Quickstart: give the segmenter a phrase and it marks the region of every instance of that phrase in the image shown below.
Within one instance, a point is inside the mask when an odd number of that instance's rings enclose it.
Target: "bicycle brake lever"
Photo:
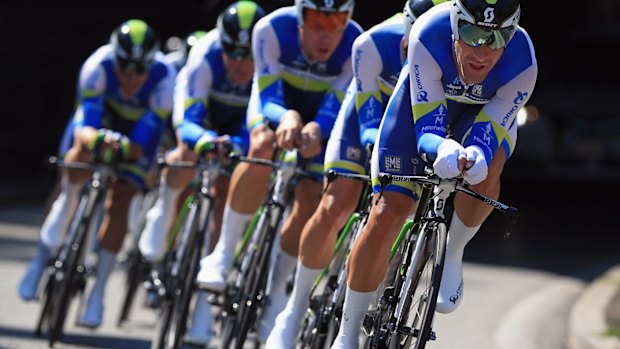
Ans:
[[[516,223],[517,218],[518,214],[518,209],[515,207],[510,206],[507,211],[507,212],[509,219],[508,226],[505,234],[504,235],[504,239],[508,238],[511,234],[512,229]]]

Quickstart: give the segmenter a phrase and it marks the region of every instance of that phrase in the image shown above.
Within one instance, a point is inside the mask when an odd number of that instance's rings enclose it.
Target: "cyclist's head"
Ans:
[[[225,54],[235,60],[252,60],[252,52],[251,45],[252,31],[257,21],[261,18],[265,16],[265,11],[253,1],[241,0],[229,6],[218,16],[217,23],[217,29],[219,33],[222,47]]]
[[[206,35],[207,31],[198,30],[192,32],[186,36],[181,44],[181,49],[183,49],[183,52],[186,58],[188,56],[191,49],[196,43],[199,39]]]
[[[312,60],[319,61],[326,61],[336,49],[342,38],[345,28],[352,16],[355,3],[355,0],[295,0],[295,5],[297,9],[297,14],[300,31],[301,44],[305,54]]]
[[[153,29],[146,23],[139,19],[130,19],[122,24],[114,30],[111,36],[110,42],[114,50],[114,62],[120,73],[135,73],[140,75],[147,72],[155,59],[155,56],[159,49],[159,41]]]
[[[451,11],[451,23],[453,32],[455,61],[461,78],[465,83],[481,83],[499,60],[504,52],[504,48],[512,38],[517,28],[520,12],[519,0],[454,0]]]
[[[451,12],[451,23],[454,41],[462,40],[466,44],[472,47],[477,47],[481,45],[488,45],[491,49],[495,50],[506,46],[513,36],[517,28],[520,16],[520,5],[519,0],[454,0],[453,6]]]
[[[407,0],[405,4],[403,9],[404,33],[404,38],[407,39],[409,35],[411,28],[413,24],[417,19],[419,17],[428,10],[435,5],[445,2],[447,0]]]

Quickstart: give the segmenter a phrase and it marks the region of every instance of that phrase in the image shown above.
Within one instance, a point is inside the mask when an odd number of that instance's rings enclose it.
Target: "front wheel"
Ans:
[[[406,281],[401,293],[399,306],[403,308],[397,323],[396,343],[389,348],[403,348],[424,349],[428,341],[436,339],[432,327],[433,318],[435,311],[444,264],[447,233],[446,225],[442,222],[428,222],[426,226],[426,238],[423,248],[425,252],[422,259],[414,259],[408,272]]]

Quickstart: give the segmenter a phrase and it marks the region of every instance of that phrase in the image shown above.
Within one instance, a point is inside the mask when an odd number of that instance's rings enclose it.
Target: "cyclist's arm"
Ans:
[[[219,136],[216,132],[208,129],[209,125],[208,118],[208,97],[213,81],[213,73],[211,65],[204,59],[202,55],[195,54],[190,56],[186,66],[182,69],[177,78],[177,88],[181,88],[180,95],[181,101],[175,103],[175,107],[185,109],[181,114],[182,118],[177,126],[180,136],[182,142],[187,144],[192,149],[199,154],[201,150]]]
[[[137,122],[128,135],[132,145],[130,152],[129,158],[138,158],[132,152],[136,151],[134,146],[138,146],[140,152],[144,149],[153,149],[159,141],[161,134],[164,122],[171,114],[173,102],[174,76],[175,78],[174,68],[166,63],[167,73],[156,85],[150,95],[148,101],[148,108]]]
[[[499,88],[496,93],[476,116],[472,125],[465,135],[463,145],[466,147],[472,145],[477,145],[483,152],[487,163],[491,163],[493,156],[499,147],[505,148],[506,159],[511,155],[515,147],[517,126],[516,123],[516,117],[519,109],[525,106],[533,91],[537,75],[537,65],[533,64],[507,83]]]
[[[399,78],[399,83],[404,79],[404,74],[409,73],[410,93],[413,117],[416,133],[418,154],[426,154],[428,160],[432,162],[436,159],[438,146],[444,141],[447,131],[447,104],[441,79],[442,69],[423,44],[414,37],[414,32],[412,32],[409,43],[408,52],[408,62],[403,69]]]
[[[356,85],[355,106],[357,112],[360,128],[360,139],[363,144],[374,144],[377,133],[383,114],[383,103],[381,91],[377,79],[383,68],[383,63],[379,52],[374,42],[368,33],[364,33],[354,41],[352,52],[353,70],[353,78]]]
[[[279,43],[274,29],[271,23],[267,20],[259,20],[253,30],[252,48],[254,56],[255,73],[254,88],[259,95],[258,115],[254,116],[252,115],[249,121],[250,129],[258,125],[263,124],[266,120],[273,124],[278,124],[282,116],[287,110],[283,98],[283,90],[282,81],[279,64],[280,50]]]
[[[78,128],[75,141],[79,143],[82,148],[88,150],[92,149],[92,145],[96,142],[98,135],[98,129],[102,128],[104,109],[104,94],[106,89],[107,81],[105,69],[101,64],[100,55],[92,54],[85,62],[82,66],[79,74],[78,83],[78,95],[81,113],[76,113],[75,118]]]
[[[325,141],[328,139],[334,124],[345,94],[352,77],[351,59],[349,58],[344,63],[341,69],[341,72],[336,79],[329,90],[325,94],[315,117],[313,121],[320,131],[321,141]]]

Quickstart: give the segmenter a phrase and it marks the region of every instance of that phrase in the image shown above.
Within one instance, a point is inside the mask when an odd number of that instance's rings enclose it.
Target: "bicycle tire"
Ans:
[[[50,271],[46,271],[47,279],[42,294],[43,299],[41,303],[43,304],[40,311],[39,316],[35,330],[35,335],[40,336],[43,332],[43,327],[45,326],[49,327],[48,323],[52,308],[52,291],[54,287],[54,279],[53,275]]]
[[[137,230],[134,234],[134,241],[128,256],[125,280],[126,290],[117,322],[117,326],[121,326],[129,317],[135,298],[137,292],[143,282],[147,280],[149,269],[149,265],[143,259],[138,243],[140,236],[146,224],[146,215],[148,211],[154,204],[157,197],[157,190],[151,189],[145,196],[142,202],[143,207],[139,210],[139,222],[137,226]]]
[[[78,266],[84,250],[90,226],[92,222],[92,215],[96,210],[98,202],[98,192],[89,191],[82,195],[81,201],[77,208],[76,213],[69,227],[70,230],[68,236],[73,237],[66,248],[66,254],[60,266],[55,266],[54,277],[56,287],[52,290],[52,310],[50,318],[49,334],[48,338],[49,346],[52,347],[56,341],[62,337],[65,323],[71,300],[76,292],[75,286],[77,277],[82,277],[82,274],[78,275]]]
[[[230,291],[230,299],[227,303],[226,308],[226,316],[223,321],[221,349],[228,349],[237,346],[239,342],[244,342],[247,332],[243,335],[243,339],[239,340],[240,332],[239,328],[241,323],[247,321],[239,319],[241,315],[248,315],[244,308],[247,301],[246,296],[248,293],[247,287],[253,278],[254,272],[254,266],[259,257],[257,252],[260,252],[263,238],[269,228],[269,218],[271,214],[271,208],[265,207],[261,212],[252,234],[258,237],[258,241],[256,245],[249,244],[245,255],[241,263],[239,273],[234,283],[241,288]]]
[[[150,348],[153,349],[165,349],[166,338],[172,315],[172,304],[171,300],[166,300],[160,307],[160,313],[155,324],[154,335]]]

